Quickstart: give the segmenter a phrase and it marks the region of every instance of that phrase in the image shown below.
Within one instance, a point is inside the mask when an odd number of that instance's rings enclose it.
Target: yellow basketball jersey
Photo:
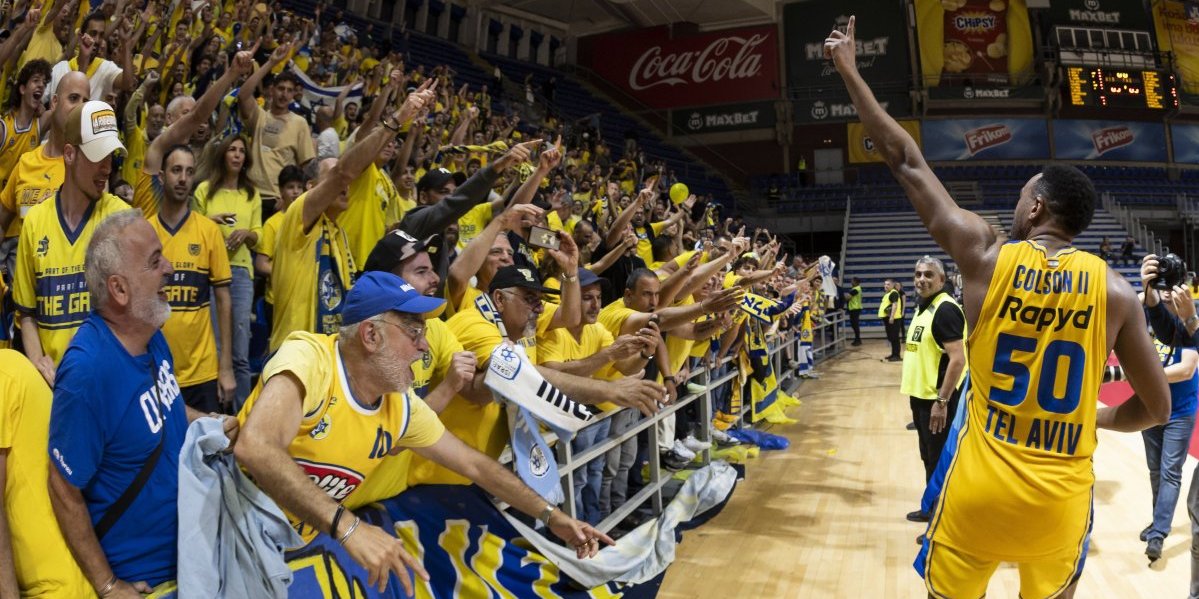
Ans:
[[[0,148],[0,189],[4,185],[17,162],[24,153],[37,148],[40,142],[40,127],[38,118],[34,117],[28,125],[23,129],[17,124],[15,112],[9,112],[0,117],[0,124],[3,128],[2,141]]]
[[[1002,246],[977,324],[967,343],[971,383],[966,418],[931,527],[933,541],[988,559],[1018,561],[1080,551],[1089,530],[1093,482],[1092,455],[1096,445],[1096,403],[1107,353],[1106,326],[1107,263],[1094,255],[1069,247],[1050,257],[1044,247],[1032,241],[1011,242]]]
[[[350,497],[388,456],[408,447],[427,447],[440,439],[445,429],[432,410],[410,391],[384,394],[375,408],[366,408],[352,396],[338,346],[338,336],[296,332],[289,335],[273,358],[266,365],[260,381],[237,416],[243,426],[262,390],[264,382],[283,372],[289,372],[299,380],[306,392],[303,402],[303,417],[296,435],[288,447],[288,453],[314,484],[336,501],[343,502]],[[311,541],[317,531],[288,512],[288,516],[305,542]]]

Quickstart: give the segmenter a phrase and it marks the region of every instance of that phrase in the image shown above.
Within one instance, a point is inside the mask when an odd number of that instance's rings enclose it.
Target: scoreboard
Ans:
[[[1150,70],[1142,70],[1078,67],[1068,67],[1065,86],[1071,106],[1123,108],[1161,110],[1172,109],[1178,107],[1178,95],[1174,74]]]

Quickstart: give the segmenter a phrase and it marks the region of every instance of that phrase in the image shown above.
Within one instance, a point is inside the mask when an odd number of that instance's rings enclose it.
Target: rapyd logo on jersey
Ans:
[[[1013,135],[1011,128],[1005,124],[992,124],[965,131],[964,137],[969,152],[971,156],[975,155],[984,150],[1002,145],[1012,141]]]
[[[1095,150],[1101,155],[1111,150],[1132,144],[1135,140],[1135,134],[1133,130],[1126,126],[1120,125],[1119,126],[1109,127],[1098,130],[1092,133],[1092,140]]]

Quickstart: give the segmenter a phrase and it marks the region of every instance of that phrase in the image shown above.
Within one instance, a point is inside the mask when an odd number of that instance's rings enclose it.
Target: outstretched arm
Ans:
[[[857,70],[854,31],[856,18],[851,17],[846,33],[835,29],[825,41],[825,56],[832,59],[844,81],[863,126],[899,182],[934,240],[949,253],[972,283],[983,285],[989,279],[999,245],[996,234],[981,217],[958,207],[926,162],[915,140],[882,108]]]

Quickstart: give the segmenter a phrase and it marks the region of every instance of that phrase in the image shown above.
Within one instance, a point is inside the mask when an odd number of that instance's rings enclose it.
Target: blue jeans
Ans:
[[[250,325],[254,316],[253,297],[253,279],[249,270],[243,267],[233,266],[230,288],[231,306],[232,365],[236,382],[236,396],[233,406],[234,414],[238,412],[250,394],[252,376],[249,361]],[[212,301],[212,321],[218,351],[222,351],[220,344],[220,333],[215,301]]]
[[[1180,492],[1181,475],[1195,421],[1195,415],[1170,420],[1166,424],[1153,427],[1142,432],[1145,447],[1153,500],[1153,522],[1147,538],[1165,538],[1169,533],[1173,516]]]
[[[596,526],[602,519],[600,508],[600,493],[606,459],[606,454],[602,454],[574,471],[572,475],[575,494],[574,501],[576,518]],[[571,442],[572,455],[576,455],[607,439],[610,431],[611,417],[581,429]]]

